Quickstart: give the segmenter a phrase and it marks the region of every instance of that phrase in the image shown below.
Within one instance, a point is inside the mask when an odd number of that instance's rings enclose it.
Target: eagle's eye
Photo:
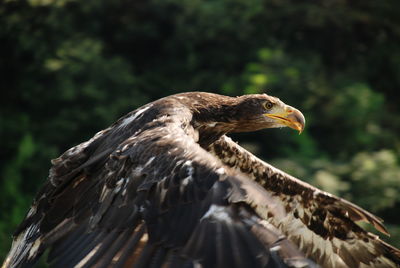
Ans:
[[[271,108],[275,105],[271,102],[268,101],[264,103],[264,108],[267,110],[273,109]]]

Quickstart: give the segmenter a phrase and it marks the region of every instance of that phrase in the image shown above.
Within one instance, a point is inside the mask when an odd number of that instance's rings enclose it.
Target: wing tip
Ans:
[[[344,206],[346,211],[347,211],[347,217],[356,222],[361,221],[366,222],[370,224],[378,231],[385,235],[390,237],[390,235],[383,223],[383,219],[377,216],[376,216],[362,208],[351,202],[341,198],[338,198],[341,203],[346,205]]]

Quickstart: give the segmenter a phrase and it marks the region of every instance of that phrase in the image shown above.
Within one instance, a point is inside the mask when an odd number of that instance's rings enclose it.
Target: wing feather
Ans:
[[[400,251],[388,245],[377,236],[362,229],[356,222],[363,221],[370,223],[380,232],[387,234],[381,219],[350,202],[320,190],[291,176],[259,159],[224,135],[217,141],[210,145],[207,150],[217,157],[225,164],[245,174],[250,178],[260,184],[269,194],[269,200],[250,202],[259,215],[276,227],[292,241],[308,256],[324,267],[348,266],[353,267],[400,267]],[[279,213],[275,213],[273,217],[269,216],[270,207],[258,204],[279,204],[285,209]]]
[[[265,190],[249,180],[241,173],[231,169],[196,143],[195,129],[190,129],[190,112],[173,102],[165,112],[150,105],[128,115],[87,142],[72,148],[54,161],[48,180],[36,198],[29,214],[17,230],[12,249],[3,267],[27,266],[34,263],[49,248],[48,261],[52,267],[169,267],[185,266],[222,267],[232,266],[241,267],[303,267],[292,261],[297,258],[303,260],[312,268],[313,264],[300,253],[283,246],[277,251],[276,245],[285,239],[281,231],[266,224],[256,203],[261,200],[268,202],[262,206],[271,208],[271,215],[285,211]],[[276,239],[266,239],[268,235]]]

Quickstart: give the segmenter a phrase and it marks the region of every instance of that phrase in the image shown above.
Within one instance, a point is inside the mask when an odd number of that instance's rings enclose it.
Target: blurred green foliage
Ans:
[[[235,135],[242,143],[262,157],[283,169],[326,190],[345,197],[384,218],[392,235],[389,241],[400,247],[400,138],[400,110],[398,89],[400,82],[400,2],[393,0],[383,1],[365,0],[361,1],[329,0],[314,1],[292,0],[218,0],[210,1],[190,0],[86,1],[64,0],[7,0],[0,3],[0,84],[1,88],[0,109],[1,115],[0,186],[0,257],[5,256],[11,241],[11,233],[24,216],[34,195],[47,176],[50,160],[72,146],[90,138],[94,133],[106,127],[122,115],[149,101],[178,92],[200,90],[232,95],[263,92],[276,96],[303,111],[307,119],[307,130],[299,136],[289,130],[268,130],[258,133]]]

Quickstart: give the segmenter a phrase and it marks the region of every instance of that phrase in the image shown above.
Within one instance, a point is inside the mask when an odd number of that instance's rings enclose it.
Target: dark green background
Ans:
[[[28,1],[4,0],[0,2],[0,79],[1,92],[0,209],[0,259],[4,257],[10,245],[12,232],[24,216],[35,193],[46,178],[51,160],[72,146],[90,138],[94,133],[106,127],[122,115],[149,101],[178,92],[199,90],[232,95],[263,92],[277,96],[287,103],[300,109],[307,117],[306,131],[300,136],[290,129],[276,129],[234,136],[245,146],[266,160],[306,181],[354,202],[384,218],[392,238],[383,238],[400,247],[400,140],[398,136],[400,132],[400,2],[396,0],[379,1],[373,0],[212,0],[118,0],[106,1],[32,0]]]

